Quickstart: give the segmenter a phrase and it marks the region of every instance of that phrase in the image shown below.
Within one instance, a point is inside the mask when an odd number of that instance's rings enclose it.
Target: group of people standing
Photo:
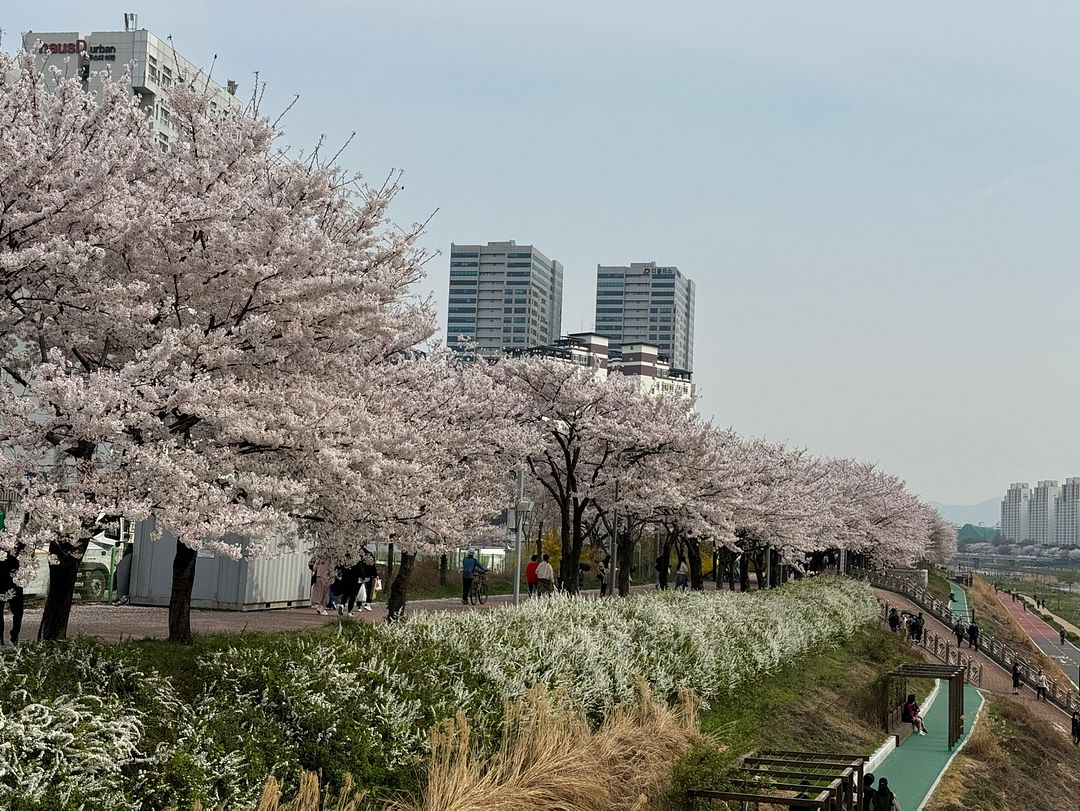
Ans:
[[[914,615],[906,611],[901,614],[895,606],[889,611],[888,622],[890,629],[894,633],[900,631],[905,637],[921,643],[925,632],[925,620],[921,611]]]
[[[529,597],[538,597],[549,596],[553,593],[555,574],[549,559],[549,555],[545,553],[541,556],[533,554],[526,568],[526,579]]]
[[[958,619],[952,629],[957,641],[957,648],[961,647],[963,642],[966,640],[969,648],[973,648],[977,653],[979,650],[979,642],[980,630],[973,619],[966,627],[962,620]]]
[[[333,609],[340,615],[354,616],[354,609],[372,611],[371,602],[382,586],[373,553],[364,548],[359,560],[350,565],[333,566],[315,556],[308,562],[311,573],[311,586],[310,607],[323,616]]]
[[[889,786],[887,778],[876,779],[872,773],[868,773],[863,776],[862,795],[862,803],[858,811],[901,811],[899,802]],[[800,785],[806,788],[795,796],[795,800],[810,799],[813,791],[810,787],[810,780],[803,780]],[[812,811],[816,806],[800,803],[795,803],[790,806],[790,811]]]

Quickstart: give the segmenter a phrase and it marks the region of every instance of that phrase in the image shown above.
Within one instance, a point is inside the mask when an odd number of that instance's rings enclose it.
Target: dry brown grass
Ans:
[[[673,711],[655,701],[647,685],[640,683],[638,702],[612,714],[594,731],[582,713],[566,708],[557,697],[538,687],[530,692],[526,700],[508,708],[501,745],[493,755],[485,756],[470,739],[468,722],[461,716],[433,731],[427,785],[420,796],[412,801],[392,804],[391,811],[517,811],[526,807],[554,811],[641,811],[649,800],[665,790],[672,764],[689,750],[698,735],[697,703],[686,695],[680,707]]]
[[[366,793],[356,788],[351,776],[346,776],[345,784],[337,794],[324,794],[321,789],[318,775],[309,771],[302,771],[300,777],[300,785],[296,794],[291,800],[282,801],[282,786],[273,776],[269,777],[256,804],[252,806],[236,806],[233,811],[361,811]],[[208,811],[197,801],[191,811]],[[226,805],[218,806],[218,811],[225,811]]]
[[[976,609],[977,621],[982,628],[990,633],[997,639],[1023,655],[1031,662],[1045,671],[1049,677],[1061,684],[1070,685],[1070,680],[1058,662],[1043,653],[1001,603],[991,584],[980,577],[974,576],[971,595]]]

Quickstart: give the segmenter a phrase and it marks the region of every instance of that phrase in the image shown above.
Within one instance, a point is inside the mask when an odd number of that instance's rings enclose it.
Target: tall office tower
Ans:
[[[177,138],[167,97],[169,88],[176,84],[188,84],[209,95],[211,108],[241,107],[241,102],[234,97],[238,85],[230,80],[225,88],[210,79],[207,72],[178,54],[171,42],[161,40],[145,29],[138,29],[136,15],[124,14],[125,30],[97,32],[84,35],[76,32],[25,32],[22,38],[24,50],[35,51],[46,68],[55,67],[62,76],[77,75],[82,78],[84,87],[91,92],[101,89],[101,81],[98,75],[104,70],[117,79],[130,63],[132,94],[147,113],[155,132],[159,148],[166,152]]]
[[[1055,512],[1055,526],[1054,543],[1058,546],[1077,546],[1080,542],[1080,478],[1075,477],[1066,479],[1060,489]]]
[[[662,356],[667,357],[673,369],[692,371],[694,334],[695,284],[675,267],[658,267],[655,262],[632,264],[628,266],[597,266],[596,332],[609,338],[613,356],[621,353],[623,345],[644,343],[656,346]]]
[[[1031,492],[1028,484],[1022,482],[1011,484],[1002,503],[1001,514],[1001,527],[1003,538],[1006,542],[1015,543],[1023,543],[1030,540],[1030,506]]]
[[[1058,498],[1061,492],[1061,488],[1056,480],[1044,480],[1037,483],[1030,500],[1029,519],[1031,539],[1037,546],[1048,546],[1054,543],[1055,536],[1055,513]]]
[[[473,343],[479,356],[499,357],[507,350],[554,343],[560,337],[563,289],[563,266],[530,245],[519,246],[513,240],[479,245],[451,245],[447,340],[449,347],[460,350]]]

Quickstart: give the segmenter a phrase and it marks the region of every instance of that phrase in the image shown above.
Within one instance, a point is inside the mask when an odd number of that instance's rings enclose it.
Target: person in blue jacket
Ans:
[[[482,573],[488,571],[474,555],[471,549],[467,554],[463,562],[462,569],[462,581],[463,585],[462,598],[462,604],[468,604],[474,573]]]

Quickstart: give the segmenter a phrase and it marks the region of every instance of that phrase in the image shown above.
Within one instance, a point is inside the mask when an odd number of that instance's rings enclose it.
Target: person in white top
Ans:
[[[537,584],[537,589],[540,596],[550,595],[553,591],[554,571],[549,561],[549,554],[544,554],[541,561],[536,570]]]
[[[679,562],[676,574],[676,590],[687,590],[689,583],[689,568],[686,559],[682,558]]]

